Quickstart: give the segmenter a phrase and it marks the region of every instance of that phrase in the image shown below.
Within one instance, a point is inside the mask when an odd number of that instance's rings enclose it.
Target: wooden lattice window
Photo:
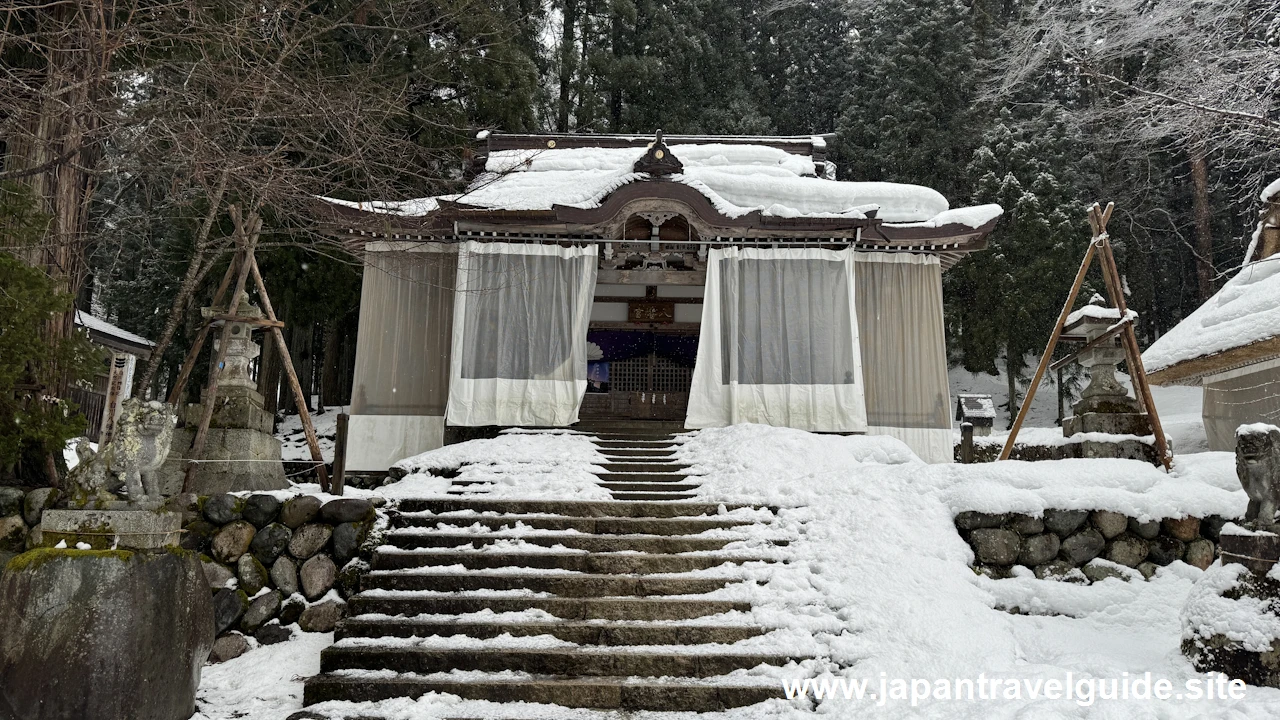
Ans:
[[[692,369],[681,366],[666,358],[652,355],[611,362],[609,369],[610,387],[612,391],[635,392],[689,392],[692,376]]]

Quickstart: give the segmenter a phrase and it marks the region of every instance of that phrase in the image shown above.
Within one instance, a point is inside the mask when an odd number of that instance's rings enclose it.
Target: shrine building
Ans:
[[[952,209],[942,194],[924,187],[897,183],[837,181],[825,151],[831,136],[768,137],[482,134],[469,185],[463,193],[404,201],[328,201],[327,231],[366,250],[346,466],[357,473],[383,471],[402,458],[496,427],[569,427],[594,420],[678,421],[690,429],[751,422],[823,432],[884,434],[899,438],[928,462],[950,462],[953,444],[940,276],[967,253],[982,249],[1002,210],[996,204]]]

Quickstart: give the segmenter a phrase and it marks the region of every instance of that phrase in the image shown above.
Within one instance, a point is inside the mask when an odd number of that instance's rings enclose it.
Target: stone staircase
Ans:
[[[687,466],[676,463],[673,453],[675,448],[672,434],[680,429],[678,424],[653,422],[622,422],[614,423],[598,422],[574,428],[594,435],[593,442],[608,461],[602,465],[604,471],[598,475],[602,485],[618,500],[658,501],[691,499],[699,485],[682,472]]]
[[[598,430],[596,443],[610,459],[600,479],[615,501],[507,500],[476,495],[401,501],[387,536],[335,636],[336,643],[321,654],[321,674],[305,681],[304,704],[340,700],[364,703],[441,691],[472,700],[542,703],[600,710],[709,712],[754,704],[783,695],[776,681],[732,672],[804,659],[777,653],[735,649],[732,645],[767,632],[751,623],[748,602],[705,596],[740,580],[734,569],[742,563],[777,558],[778,550],[768,545],[726,547],[744,538],[744,526],[770,523],[774,511],[689,502],[691,484],[672,460],[669,433]],[[364,709],[351,717],[377,717]]]

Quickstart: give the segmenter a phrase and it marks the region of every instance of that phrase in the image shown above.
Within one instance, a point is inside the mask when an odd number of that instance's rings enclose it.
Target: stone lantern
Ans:
[[[1151,423],[1137,401],[1116,377],[1117,365],[1127,358],[1118,333],[1117,334],[1100,344],[1081,353],[1077,362],[1088,370],[1089,382],[1072,408],[1073,415],[1063,419],[1063,434],[1068,437],[1081,433],[1145,436],[1151,434]],[[1094,295],[1089,304],[1069,315],[1063,332],[1086,343],[1096,339],[1121,321],[1119,308],[1104,306],[1102,296]],[[1122,448],[1136,443],[1097,442],[1086,441],[1082,449],[1085,457],[1141,457]],[[1129,311],[1129,317],[1136,320],[1136,313]]]
[[[264,399],[250,373],[253,360],[260,355],[261,349],[251,336],[255,326],[252,322],[216,320],[212,327],[219,338],[223,324],[229,324],[226,355],[219,371],[216,398],[209,399],[202,390],[201,402],[186,405],[181,414],[182,426],[175,431],[173,445],[164,475],[168,482],[181,486],[183,467],[206,402],[215,402],[204,452],[196,472],[193,491],[201,495],[246,490],[269,490],[289,488],[281,458],[281,443],[273,435],[274,418],[264,407]],[[262,310],[244,298],[234,314],[236,318],[252,321],[263,317]],[[212,318],[229,314],[225,307],[205,307],[201,309],[202,317]],[[219,350],[218,340],[214,341],[214,358]]]

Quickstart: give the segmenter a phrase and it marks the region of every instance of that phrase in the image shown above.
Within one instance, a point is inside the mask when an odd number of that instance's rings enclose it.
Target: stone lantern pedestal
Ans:
[[[219,376],[215,399],[201,396],[201,402],[189,404],[180,411],[181,426],[175,430],[172,448],[164,473],[167,493],[177,493],[181,487],[185,463],[206,402],[213,401],[214,407],[207,439],[191,491],[201,495],[241,491],[255,491],[285,489],[289,487],[281,459],[281,443],[272,434],[274,417],[264,409],[264,398],[258,391],[249,371],[252,360],[260,355],[261,349],[252,337],[253,325],[233,321],[230,326],[227,353]],[[261,318],[261,310],[245,301],[237,310],[237,317]],[[201,308],[205,318],[226,314],[225,308]],[[214,353],[219,350],[215,340]]]

